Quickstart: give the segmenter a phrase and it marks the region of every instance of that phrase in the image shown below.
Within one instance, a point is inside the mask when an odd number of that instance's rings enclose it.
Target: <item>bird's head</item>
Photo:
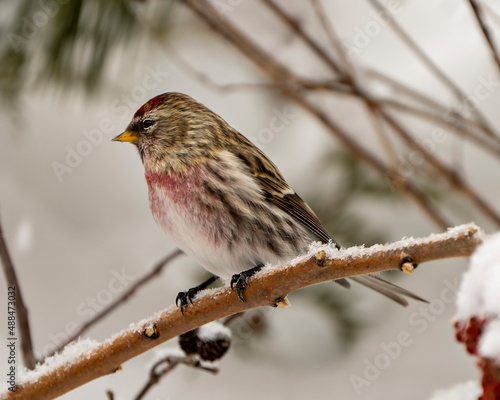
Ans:
[[[180,93],[171,92],[156,96],[143,105],[134,115],[132,120],[124,132],[112,140],[115,141],[129,142],[135,145],[138,150],[145,167],[161,171],[167,169],[179,170],[186,166],[193,165],[210,156],[213,151],[224,146],[230,139],[232,128],[221,118],[210,110],[187,95]]]

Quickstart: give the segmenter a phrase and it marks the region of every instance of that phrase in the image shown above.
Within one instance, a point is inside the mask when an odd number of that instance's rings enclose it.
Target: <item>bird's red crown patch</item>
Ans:
[[[145,113],[155,108],[164,101],[166,95],[165,93],[157,96],[151,99],[146,103],[138,109],[134,116],[135,117],[140,117],[144,116]]]

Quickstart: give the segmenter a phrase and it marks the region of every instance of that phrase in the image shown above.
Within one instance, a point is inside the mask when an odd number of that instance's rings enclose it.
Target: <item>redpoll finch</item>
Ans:
[[[239,298],[244,301],[243,293],[248,279],[267,263],[282,264],[305,252],[313,241],[332,242],[339,248],[311,209],[289,186],[278,169],[265,154],[213,112],[187,95],[179,93],[165,93],[150,100],[136,112],[126,131],[112,140],[134,143],[137,148],[144,166],[151,211],[157,223],[182,251],[195,260],[215,276],[202,284],[178,295],[176,300],[182,311],[199,290],[204,289],[218,277],[231,280],[231,288],[236,287]],[[405,296],[424,301],[414,294],[373,275],[364,275],[350,278],[404,305],[408,305]],[[350,286],[346,279],[335,281],[345,287]]]

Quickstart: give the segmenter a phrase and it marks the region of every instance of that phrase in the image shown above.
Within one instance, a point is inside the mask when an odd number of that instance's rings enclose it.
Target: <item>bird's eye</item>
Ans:
[[[147,129],[153,125],[154,125],[155,121],[154,121],[150,119],[145,119],[142,124],[143,125],[143,129]]]

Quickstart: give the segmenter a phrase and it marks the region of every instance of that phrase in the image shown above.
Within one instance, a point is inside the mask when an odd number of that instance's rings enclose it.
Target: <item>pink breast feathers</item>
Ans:
[[[164,218],[159,218],[165,213],[175,211],[171,208],[175,208],[178,212],[190,208],[189,204],[191,199],[195,196],[197,191],[199,178],[191,176],[187,177],[179,175],[167,174],[158,174],[150,171],[146,171],[145,176],[149,191],[149,198],[151,211],[158,221]]]
[[[150,171],[146,171],[146,179],[148,186],[150,207],[156,221],[165,232],[168,235],[178,242],[185,242],[199,235],[206,240],[212,238],[214,233],[210,227],[214,227],[213,215],[207,214],[207,209],[202,207],[200,203],[201,188],[203,179],[201,174],[191,174],[187,176],[172,174],[158,174]]]

